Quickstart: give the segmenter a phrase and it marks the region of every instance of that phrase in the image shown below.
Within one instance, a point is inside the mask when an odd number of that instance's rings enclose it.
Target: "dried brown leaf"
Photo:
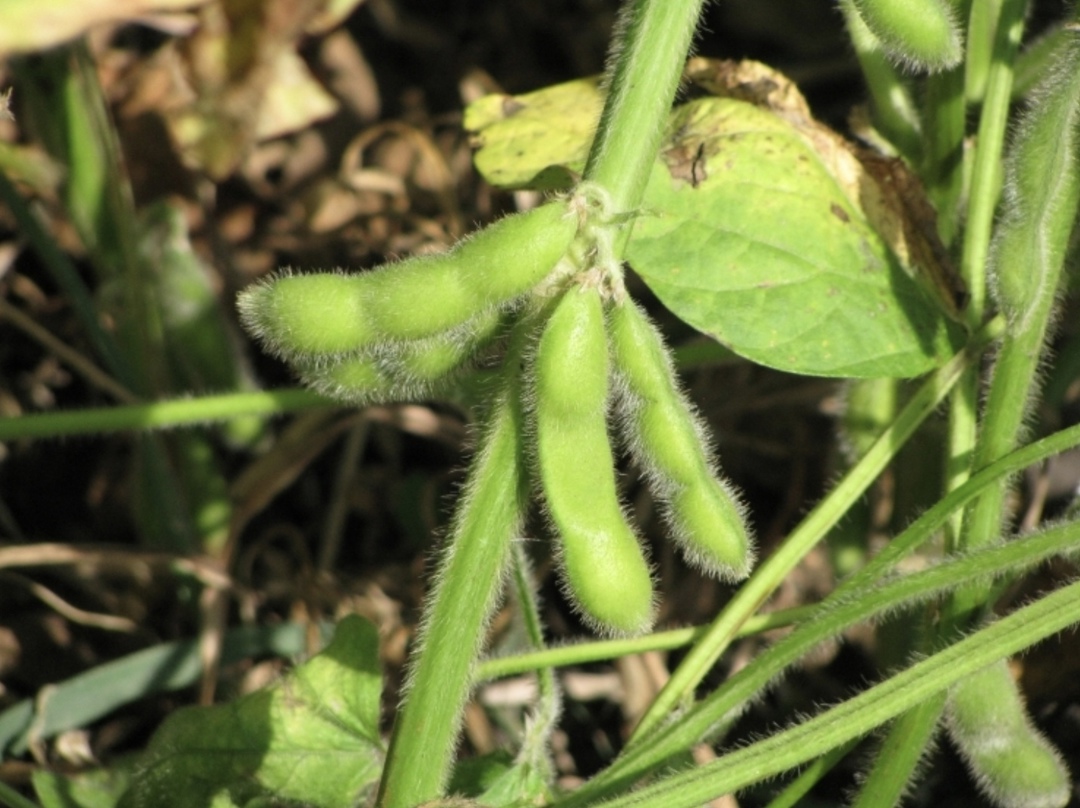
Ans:
[[[102,24],[130,21],[149,15],[185,10],[205,4],[208,0],[97,0],[93,2],[72,2],[68,0],[4,0],[0,14],[0,57],[46,49],[75,38]]]

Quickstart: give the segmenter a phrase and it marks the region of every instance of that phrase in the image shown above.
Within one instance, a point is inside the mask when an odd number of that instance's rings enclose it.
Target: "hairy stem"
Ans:
[[[122,431],[143,431],[214,422],[255,415],[279,415],[289,412],[325,407],[339,407],[338,403],[306,389],[288,388],[278,390],[235,393],[150,402],[123,406],[39,413],[0,419],[0,441],[35,438],[50,438]]]
[[[862,736],[901,713],[912,708],[999,659],[1015,653],[1080,621],[1080,584],[1074,583],[1046,596],[877,685],[803,723],[724,756],[715,762],[670,776],[632,794],[601,803],[606,808],[628,808],[633,805],[663,805],[667,808],[688,808],[791,769],[835,747]]]
[[[657,154],[704,0],[627,0],[620,15],[610,53],[607,80],[608,94],[584,173],[584,179],[596,183],[608,193],[613,215],[634,211],[640,202]],[[623,245],[630,228],[624,228],[622,239]]]
[[[961,274],[971,296],[967,312],[969,324],[980,323],[986,310],[986,268],[993,222],[1001,181],[1001,161],[1009,112],[1010,98],[1014,75],[1013,68],[1022,33],[1027,0],[1002,0],[986,82],[986,87],[977,135],[977,146],[973,165],[967,225],[964,233]]]
[[[483,642],[485,627],[500,591],[512,541],[518,533],[528,502],[527,472],[522,447],[523,423],[518,366],[530,317],[518,322],[503,374],[502,388],[493,401],[440,564],[434,590],[427,602],[417,649],[412,656],[405,700],[395,724],[378,800],[380,808],[407,808],[439,797],[450,772],[463,707],[472,683],[473,666]]]
[[[1037,373],[1059,288],[1067,250],[1080,202],[1080,45],[1073,44],[1044,88],[1041,102],[1023,122],[1010,155],[1005,215],[996,240],[993,264],[996,295],[1008,321],[994,369],[973,465],[976,470],[998,459],[1018,445],[1037,385]],[[964,547],[972,547],[996,540],[1001,531],[1005,488],[1001,486],[980,498],[966,513],[962,542]],[[969,592],[954,604],[955,615],[978,606],[980,592]]]

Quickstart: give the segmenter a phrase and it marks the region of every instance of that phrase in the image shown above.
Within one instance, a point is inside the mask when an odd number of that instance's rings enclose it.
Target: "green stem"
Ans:
[[[969,102],[977,104],[983,100],[987,88],[988,76],[993,59],[993,44],[1001,10],[1002,0],[980,0],[970,3],[968,16],[967,51],[965,61],[966,72],[965,83],[965,94]]]
[[[611,51],[607,86],[608,94],[584,172],[584,180],[594,182],[609,194],[612,215],[632,212],[640,203],[657,154],[704,0],[627,0],[620,15]],[[630,228],[625,227],[621,236],[624,244]]]
[[[502,375],[502,388],[494,399],[470,471],[468,484],[457,510],[445,553],[441,558],[434,590],[428,599],[416,650],[412,655],[405,699],[394,728],[377,803],[381,808],[408,808],[439,797],[450,772],[463,707],[472,683],[473,667],[484,639],[484,629],[500,591],[513,538],[518,534],[528,503],[528,477],[522,447],[523,423],[519,369],[520,358],[533,318],[525,317],[517,323]]]
[[[967,313],[969,324],[976,325],[983,320],[986,310],[986,268],[994,216],[1001,184],[1001,162],[1007,125],[1013,79],[1013,66],[1022,34],[1027,0],[1003,0],[997,24],[992,59],[987,72],[986,90],[978,129],[966,229],[964,233],[961,273],[970,295]]]
[[[961,219],[961,200],[963,195],[966,127],[965,78],[964,67],[960,66],[928,77],[926,87],[926,156],[923,172],[930,196],[938,213],[937,228],[943,242],[948,246],[956,238]],[[952,490],[967,479],[972,448],[975,442],[977,411],[977,368],[970,368],[959,381],[950,398],[945,484],[946,490]],[[954,537],[959,531],[960,523],[958,515],[950,526],[949,535]],[[980,320],[969,311],[969,324],[976,325]]]
[[[511,571],[525,632],[534,654],[538,655],[546,653],[544,642],[544,629],[530,563],[523,546],[519,544],[514,546],[514,555]],[[553,670],[554,663],[543,663],[532,669],[539,672],[539,690],[542,704],[557,701],[558,692]],[[485,676],[483,665],[479,665],[474,673],[474,681],[480,681],[490,677]]]
[[[883,50],[880,42],[863,21],[851,0],[842,0],[840,5],[852,44],[871,97],[875,126],[907,160],[917,164],[923,149],[920,116],[903,77]]]
[[[776,797],[765,808],[796,808],[803,803],[803,799],[820,780],[827,774],[848,754],[857,747],[857,739],[834,748],[804,767],[798,776]]]
[[[553,782],[555,778],[555,769],[549,752],[551,735],[557,725],[561,712],[561,699],[553,668],[549,665],[537,669],[538,695],[526,721],[520,750],[515,759],[515,764],[527,768],[547,782]],[[512,549],[511,573],[525,631],[529,644],[541,654],[544,648],[544,631],[530,563],[523,544],[517,542]],[[478,674],[473,681],[480,680]]]
[[[938,216],[937,227],[943,242],[947,245],[952,243],[958,232],[961,212],[960,205],[963,189],[963,175],[965,124],[964,72],[961,66],[928,77],[926,87],[926,110],[925,117],[926,153],[922,175]]]
[[[185,399],[151,402],[143,404],[42,413],[0,419],[0,441],[131,431],[162,429],[213,422],[254,415],[276,415],[313,408],[341,406],[340,404],[306,389],[289,388],[279,390],[224,394]]]
[[[606,808],[626,808],[643,805],[662,805],[666,808],[690,808],[785,771],[820,756],[824,751],[856,739],[994,662],[1018,652],[1080,621],[1080,582],[1061,588],[873,687],[803,723],[727,755],[713,763],[671,776],[632,794],[602,803]]]
[[[476,673],[477,682],[520,674],[541,669],[593,663],[651,651],[670,651],[689,645],[702,637],[708,628],[704,626],[650,633],[646,636],[579,643],[485,660],[479,666]],[[738,630],[737,637],[742,638],[789,626],[805,620],[815,612],[815,607],[807,606],[782,610],[752,617]]]
[[[1033,568],[1050,558],[1074,552],[1080,537],[1080,523],[1063,524],[1019,541],[988,548],[976,554],[953,558],[928,570],[883,582],[862,580],[846,582],[818,607],[817,614],[756,658],[753,664],[741,669],[696,705],[650,736],[649,743],[628,747],[614,763],[558,804],[559,808],[583,808],[599,799],[628,788],[651,772],[677,758],[681,751],[721,732],[776,679],[822,641],[841,634],[855,624],[924,603],[963,584],[982,579],[1005,576]],[[918,532],[924,540],[929,531]]]
[[[1009,158],[1009,208],[1005,213],[995,245],[994,266],[998,302],[1006,314],[1008,326],[994,366],[983,422],[974,457],[974,468],[980,469],[1012,450],[1020,442],[1024,421],[1038,388],[1037,375],[1080,202],[1080,71],[1080,46],[1073,44],[1064,55],[1057,72],[1049,80],[1040,101],[1030,112],[1019,129]],[[968,510],[963,527],[962,548],[973,547],[996,540],[1002,531],[1005,485],[987,492]],[[954,617],[977,607],[988,591],[963,592],[953,603]]]
[[[851,804],[852,808],[875,808],[886,805],[899,805],[921,758],[926,754],[936,732],[945,704],[946,694],[942,692],[898,716],[889,727],[886,737],[875,753],[872,766],[861,783],[858,798]]]
[[[968,97],[974,93],[983,101],[972,173],[969,208],[963,242],[960,272],[971,296],[966,313],[968,324],[976,327],[986,315],[986,272],[993,220],[1001,183],[1000,163],[1006,129],[1013,76],[1012,66],[1022,34],[1024,2],[1020,0],[987,0],[971,6],[966,80]],[[976,442],[979,378],[973,369],[957,386],[951,404],[945,486],[950,491],[965,480],[970,471]],[[948,544],[953,547],[960,542],[960,519],[954,518],[948,533]]]
[[[844,618],[838,610],[828,612],[828,619],[823,620],[821,611],[814,619],[803,621],[798,629],[762,654],[753,665],[738,673],[672,724],[649,737],[649,742],[625,750],[615,763],[576,792],[572,799],[560,802],[560,808],[587,804],[599,797],[609,795],[638,781],[683,749],[698,743],[732,711],[749,702],[776,676],[807,653],[816,643],[869,616],[869,610],[856,605],[856,593],[873,589],[876,582],[903,558],[929,539],[949,516],[1006,476],[1080,444],[1080,424],[1022,448],[973,475],[966,483],[930,508],[859,572],[844,580],[820,607],[835,606],[859,611]],[[877,588],[872,609],[892,609],[906,597],[912,580]],[[1019,552],[1024,541],[991,550],[993,554]],[[944,583],[952,588],[961,582],[956,573],[946,572]],[[942,570],[957,569],[953,560],[927,574],[940,576]],[[1052,553],[1058,553],[1063,546],[1042,547]],[[1022,551],[1030,559],[1033,546],[1028,544]],[[1075,537],[1068,534],[1063,545],[1075,542]]]
[[[36,803],[24,797],[5,783],[0,782],[0,803],[10,808],[40,808]]]
[[[707,634],[688,654],[643,718],[630,741],[631,745],[642,742],[684,698],[690,694],[734,638],[739,628],[768,598],[784,578],[861,496],[919,426],[938,406],[964,370],[976,361],[982,350],[997,333],[1000,323],[996,320],[961,352],[923,384],[891,425],[829,495],[803,521],[776,552],[761,564],[711,626]]]

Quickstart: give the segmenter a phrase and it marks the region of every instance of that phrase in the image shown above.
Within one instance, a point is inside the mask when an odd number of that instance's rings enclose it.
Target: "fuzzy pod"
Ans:
[[[299,364],[299,371],[302,381],[324,395],[357,405],[421,399],[430,395],[443,384],[447,384],[470,367],[474,358],[497,338],[504,320],[497,310],[491,309],[462,326],[422,340],[384,343],[365,353],[317,360]]]
[[[852,0],[861,19],[881,43],[886,52],[897,61],[922,70],[934,71],[956,66],[964,56],[962,36],[949,0]]]
[[[626,444],[645,473],[654,496],[660,501],[675,539],[688,561],[706,572],[730,581],[747,577],[753,562],[753,549],[742,506],[732,488],[718,477],[709,459],[706,432],[676,380],[670,357],[661,337],[643,311],[629,298],[612,308],[608,320],[616,375],[619,385],[620,423]]]
[[[1080,44],[1073,42],[1061,50],[1054,69],[1034,95],[1034,101],[1020,123],[1008,154],[1002,209],[1005,213],[996,233],[990,269],[992,290],[999,306],[1006,315],[1011,332],[1020,333],[1044,321],[1060,290],[1062,272],[1080,202]]]
[[[548,276],[567,250],[577,230],[576,218],[568,213],[566,202],[552,202],[527,212],[508,216],[455,245],[449,252],[432,256],[420,256],[360,274],[321,273],[281,276],[255,285],[241,293],[238,303],[242,324],[274,353],[288,360],[310,360],[317,356],[356,353],[387,341],[422,339],[456,327],[492,308],[498,308],[527,292]]]
[[[948,731],[982,791],[1000,808],[1064,808],[1070,800],[1071,782],[1069,774],[1056,750],[1031,724],[1014,680],[1004,660],[965,678],[950,690],[946,711]]]
[[[1027,422],[1038,395],[1040,364],[1045,361],[1047,338],[1052,334],[1055,309],[1066,285],[1064,271],[1080,203],[1080,42],[1072,41],[1060,49],[1056,66],[1033,96],[1032,103],[1020,121],[1008,151],[1001,219],[997,226],[988,268],[993,292],[1006,320],[1006,329],[997,352],[972,463],[979,470],[1014,450],[1025,434]],[[969,508],[964,519],[963,540],[970,548],[1001,534],[1006,485],[987,489]],[[989,594],[977,588],[953,595],[957,612],[976,609]]]
[[[652,579],[643,551],[621,508],[618,498],[612,451],[607,432],[608,388],[608,352],[602,303],[597,289],[573,287],[563,294],[544,327],[532,361],[536,459],[547,512],[560,540],[560,558],[566,590],[586,620],[599,631],[621,635],[641,633],[650,627],[653,617]]]

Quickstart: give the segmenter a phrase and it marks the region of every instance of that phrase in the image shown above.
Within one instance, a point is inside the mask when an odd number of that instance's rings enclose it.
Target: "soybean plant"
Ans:
[[[432,615],[424,625],[421,658],[411,671],[406,702],[396,728],[382,794],[384,805],[411,804],[420,793],[433,794],[442,786],[467,685],[467,672],[504,571],[510,540],[520,528],[526,502],[523,485],[532,476],[558,541],[556,552],[567,594],[586,622],[602,633],[637,634],[651,627],[654,609],[650,566],[620,502],[608,429],[614,414],[612,385],[616,385],[620,422],[631,446],[667,504],[675,537],[689,559],[708,572],[729,579],[745,577],[751,565],[752,545],[733,489],[718,480],[704,431],[673,378],[672,361],[659,335],[626,296],[607,227],[613,219],[610,197],[601,189],[586,185],[575,196],[500,222],[444,256],[426,257],[355,276],[339,274],[290,275],[260,284],[241,299],[244,323],[273,350],[292,359],[302,377],[323,391],[355,403],[424,395],[496,337],[501,324],[509,323],[508,349],[497,390],[486,406],[488,419],[433,596]],[[527,272],[505,272],[523,253],[521,241],[539,220],[555,225],[530,248]],[[404,301],[421,290],[432,296],[412,311],[400,311]],[[485,290],[482,272],[500,276]],[[442,739],[433,752],[432,736]],[[611,371],[612,352],[619,372]]]
[[[899,804],[936,733],[946,732],[990,802],[1001,808],[1059,807],[1069,801],[1070,773],[1049,742],[1037,732],[1004,658],[1080,621],[1080,584],[1070,584],[995,619],[993,605],[1016,577],[1051,559],[1076,558],[1080,519],[1013,536],[1007,482],[1019,471],[1080,443],[1080,425],[1027,445],[1080,212],[1080,47],[1076,12],[1050,38],[1052,45],[1020,54],[1028,0],[839,0],[874,103],[872,139],[905,161],[867,155],[812,120],[796,89],[760,65],[719,71],[729,91],[672,108],[704,0],[626,0],[599,95],[595,134],[545,176],[567,177],[567,185],[532,209],[501,218],[441,255],[411,257],[367,272],[284,272],[257,284],[240,297],[240,318],[267,351],[287,361],[305,383],[338,400],[360,406],[440,395],[482,365],[475,449],[445,540],[441,544],[375,801],[380,808],[470,804],[688,808],[803,766],[773,804],[792,805],[859,741],[886,726],[881,744],[861,754],[872,763],[859,783],[856,808]],[[376,630],[354,617],[325,652],[270,691],[169,720],[116,805],[359,805],[381,762]],[[723,478],[708,430],[682,388],[668,347],[642,306],[629,297],[625,260],[671,311],[752,360],[797,372],[861,379],[928,374],[905,391],[891,378],[878,437],[859,440],[862,455],[791,532],[757,563],[741,495]],[[466,698],[477,681],[571,663],[692,644],[611,764],[571,793],[554,793],[547,744],[560,702],[550,671],[540,677],[542,706],[528,723],[520,756],[487,793],[447,796]],[[845,702],[714,760],[690,766],[687,750],[720,741],[740,715],[817,645],[859,623],[926,606],[918,631],[907,638],[917,660]],[[871,556],[869,544],[822,602],[780,614],[758,614],[789,573],[854,509],[900,448],[947,401],[946,482],[940,499]],[[648,554],[620,493],[617,463],[624,452],[640,470],[683,557],[707,575],[739,587],[707,627],[647,635],[659,606]],[[522,540],[535,504],[544,514],[563,591],[600,642],[545,649]],[[177,424],[237,414],[235,397],[62,414],[66,420],[0,419],[0,432],[10,437]],[[520,599],[533,654],[481,662],[489,622],[508,581]],[[947,282],[951,306],[928,307],[911,276],[920,253],[955,257],[970,301],[965,312]],[[824,339],[806,341],[759,316],[775,299],[800,306],[805,288],[821,291],[808,307],[843,325]],[[758,267],[799,247],[770,240],[770,205],[787,194],[804,220],[795,237],[826,244],[831,233],[844,248]],[[738,636],[794,623],[793,630],[699,699],[706,676]],[[686,210],[735,175],[735,186],[751,189],[754,210],[727,211],[741,196],[717,194],[705,222]],[[916,573],[899,573],[905,555],[943,535],[941,556]],[[257,412],[311,404],[315,396],[287,391],[262,395]],[[1011,126],[1021,72],[1045,78]],[[738,312],[734,327],[712,329],[696,319],[704,308]],[[703,258],[693,270],[681,264],[657,267],[656,254],[686,249]],[[907,239],[934,226],[915,172],[938,208],[938,236]],[[870,355],[841,355],[885,321]],[[55,712],[23,704],[32,736]],[[838,304],[846,282],[871,288],[855,305]],[[323,792],[323,772],[357,765]],[[34,238],[35,217],[13,204],[22,228]],[[341,766],[337,752],[359,741],[364,751]],[[782,361],[804,362],[808,354],[826,354],[827,362],[786,367]],[[57,777],[55,799],[80,792]],[[703,265],[710,306],[697,306]],[[93,335],[101,320],[86,303],[84,317]],[[0,191],[7,201],[19,197],[0,173]],[[760,153],[745,144],[764,131]],[[0,801],[26,803],[0,787]]]
[[[603,110],[579,183],[531,211],[504,218],[441,256],[414,258],[364,273],[284,274],[245,292],[239,307],[246,327],[319,391],[359,404],[425,396],[469,368],[475,358],[503,355],[481,410],[478,444],[426,609],[380,788],[380,806],[402,808],[443,796],[476,657],[532,499],[539,499],[553,535],[563,589],[586,623],[600,633],[626,638],[649,630],[656,609],[648,557],[619,497],[615,449],[624,447],[638,465],[683,556],[705,573],[733,583],[752,576],[705,632],[644,717],[620,760],[562,804],[583,805],[611,797],[668,764],[686,747],[712,737],[806,649],[858,620],[956,589],[926,647],[953,641],[949,649],[786,734],[815,741],[763,763],[754,756],[775,755],[782,735],[729,757],[777,772],[850,743],[873,727],[897,720],[883,748],[904,750],[895,760],[883,752],[864,782],[857,805],[894,804],[939,723],[944,723],[986,792],[1000,805],[1062,805],[1068,780],[1055,753],[1035,732],[1004,666],[985,664],[1067,624],[1069,616],[1046,617],[1041,603],[1032,636],[1016,640],[1013,617],[957,641],[954,634],[978,626],[995,590],[983,581],[1035,562],[1036,548],[983,547],[1003,533],[1002,495],[991,490],[1008,471],[1032,394],[1080,194],[1077,160],[1080,52],[1071,44],[1021,127],[1010,154],[1005,215],[994,243],[994,290],[1004,320],[987,310],[981,262],[989,248],[994,172],[1005,130],[1009,77],[1000,68],[988,78],[972,184],[974,199],[959,252],[973,301],[964,315],[973,332],[966,347],[932,375],[837,487],[751,576],[755,549],[738,493],[722,478],[706,429],[678,383],[671,355],[655,325],[626,292],[623,263],[658,149],[702,3],[697,0],[630,0],[624,10],[607,75]],[[905,441],[958,384],[972,386],[981,351],[999,337],[1001,344],[971,469],[956,477],[954,492],[839,588],[802,628],[677,721],[667,721],[778,583],[860,497]],[[943,166],[951,135],[962,149],[963,107],[939,99],[960,86],[961,59],[973,71],[982,39],[965,42],[964,5],[942,0],[845,0],[842,7],[873,92],[883,131],[936,182],[931,195],[959,205],[958,173]],[[880,577],[966,503],[970,503],[957,548],[973,552],[927,574],[881,583]],[[676,774],[653,787],[668,805],[692,805],[759,776],[721,763],[714,772]],[[995,32],[999,64],[1012,63],[1023,2],[1004,0]],[[936,72],[924,121],[896,65]],[[1047,535],[1040,559],[1059,552],[1076,536],[1073,527]],[[948,110],[956,120],[923,140],[922,123]],[[996,698],[991,718],[977,715],[979,687]],[[942,231],[948,242],[964,217],[943,210]],[[955,395],[954,419],[966,415]]]
[[[1064,45],[1017,130],[1008,155],[1001,216],[991,245],[988,236],[998,176],[994,163],[1004,135],[1015,58],[1023,20],[1024,3],[1006,1],[998,11],[994,46],[995,68],[987,72],[978,150],[973,161],[972,202],[962,255],[974,295],[971,318],[982,316],[982,290],[989,279],[995,301],[1004,315],[1005,324],[978,433],[973,438],[972,472],[979,472],[1021,444],[1039,388],[1038,371],[1043,362],[1056,308],[1061,304],[1063,270],[1080,203],[1080,49],[1074,40]],[[944,701],[940,696],[898,720],[855,805],[868,806],[897,799],[916,758],[905,767],[887,763],[888,749],[904,745],[918,753],[920,744],[929,740],[944,705],[947,717],[946,726],[983,792],[996,806],[1064,806],[1069,800],[1069,775],[1057,753],[1032,726],[1009,670],[1001,663],[956,683]],[[1005,486],[994,486],[967,507],[954,550],[968,550],[993,544],[1006,532]],[[982,619],[999,587],[984,583],[963,585],[952,595],[937,633],[944,638]],[[868,26],[901,58],[918,63],[933,40],[942,38],[911,30],[893,38],[880,19],[895,3],[869,0],[855,3]],[[986,42],[969,43],[969,88],[978,87],[980,50],[987,52]],[[964,422],[970,409],[959,398],[954,402],[953,425]],[[986,9],[971,8],[972,34]],[[989,274],[983,268],[989,250]]]
[[[637,634],[651,627],[654,609],[650,567],[620,502],[608,429],[615,391],[628,441],[665,500],[676,537],[690,559],[707,571],[731,579],[745,577],[751,565],[751,544],[734,492],[718,480],[701,427],[675,385],[666,347],[625,298],[621,259],[633,213],[640,202],[701,6],[699,0],[661,3],[629,2],[622,31],[625,41],[613,63],[611,90],[583,183],[565,197],[498,222],[443,255],[411,259],[364,274],[287,274],[258,285],[241,296],[240,309],[246,328],[320,390],[356,402],[422,395],[498,337],[500,323],[508,325],[507,354],[488,402],[479,445],[423,623],[419,647],[410,666],[406,698],[395,727],[379,797],[382,806],[408,806],[439,796],[447,778],[472,664],[526,509],[529,478],[542,499],[554,531],[565,590],[587,623],[604,633]],[[612,377],[609,341],[613,343],[619,373]]]
[[[1066,255],[1080,208],[1080,44],[1073,42],[1066,48],[1017,131],[1007,165],[1007,180],[1004,192],[1005,213],[996,234],[990,266],[993,296],[1005,315],[1006,327],[992,372],[986,410],[975,453],[974,468],[984,467],[1017,447],[1039,389],[1038,376],[1055,310],[1060,304]],[[986,792],[999,806],[1064,805],[1069,799],[1069,775],[1055,751],[1044,741],[1027,719],[1013,680],[1003,668],[996,668],[958,684],[949,699],[950,733]],[[992,542],[1003,531],[1004,488],[988,491],[967,510],[961,538],[968,549]],[[954,623],[982,613],[994,589],[984,586],[963,587],[954,595],[948,615]],[[994,700],[992,715],[985,701]]]

